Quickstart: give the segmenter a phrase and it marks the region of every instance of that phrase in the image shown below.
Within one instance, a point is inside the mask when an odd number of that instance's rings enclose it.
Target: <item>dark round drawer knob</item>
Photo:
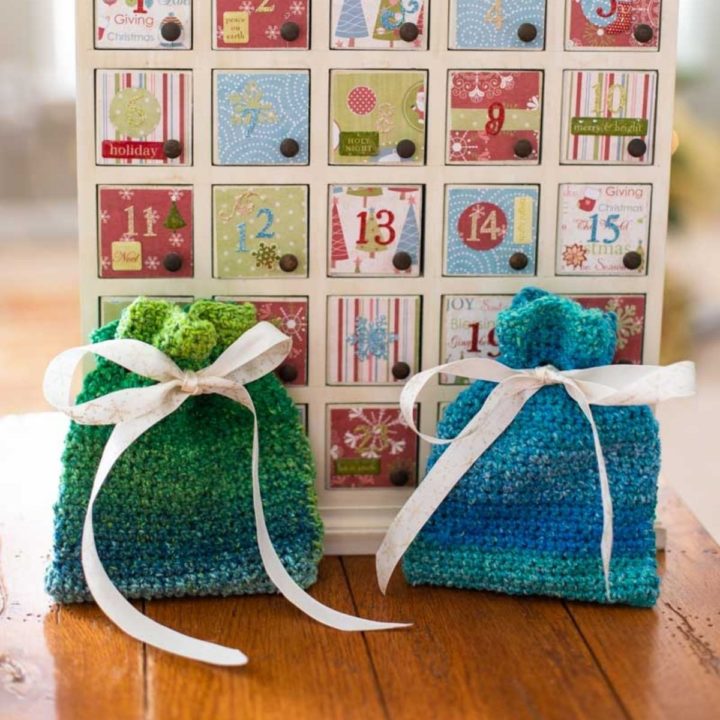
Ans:
[[[525,139],[520,139],[515,143],[514,148],[514,152],[517,157],[522,158],[526,158],[530,157],[533,151],[533,145],[529,140]]]
[[[392,260],[393,266],[397,269],[402,271],[410,269],[412,265],[412,257],[409,253],[402,251],[395,253]]]
[[[178,40],[182,33],[182,24],[176,17],[167,17],[161,24],[160,32],[163,39],[168,42],[174,42]]]
[[[300,35],[300,28],[298,24],[291,21],[283,23],[280,30],[281,37],[288,42],[292,42],[298,39]]]
[[[647,150],[647,145],[645,141],[639,138],[637,138],[632,140],[628,143],[627,150],[630,155],[635,158],[642,158],[646,154]]]
[[[294,272],[298,268],[299,262],[297,257],[293,254],[285,254],[280,258],[279,263],[280,269],[287,273]]]
[[[393,486],[401,487],[407,485],[410,480],[410,474],[407,470],[401,469],[396,469],[391,472],[389,476],[390,481]]]
[[[538,36],[538,32],[537,28],[534,24],[530,23],[524,23],[519,26],[517,33],[518,36],[521,41],[527,43],[533,42]]]
[[[294,364],[284,363],[278,368],[277,373],[278,377],[285,383],[290,383],[295,381],[298,376],[298,371]]]
[[[412,158],[416,152],[416,145],[412,140],[404,139],[397,143],[396,149],[397,153],[401,158],[406,159]]]
[[[300,145],[295,139],[291,138],[286,138],[281,142],[280,147],[280,151],[283,156],[289,158],[295,157],[299,153],[300,149]]]
[[[529,260],[528,256],[524,253],[520,252],[515,252],[509,259],[509,264],[512,269],[518,271],[524,270],[529,264]]]
[[[165,269],[169,272],[176,272],[180,270],[182,266],[183,262],[183,258],[179,253],[171,252],[164,256],[163,265]]]
[[[642,264],[642,256],[639,252],[635,251],[629,251],[624,255],[623,259],[623,263],[625,267],[629,270],[636,270],[640,268]]]
[[[182,144],[178,140],[170,139],[163,142],[163,151],[165,156],[169,159],[175,159],[179,157],[182,153]]]
[[[410,22],[406,22],[401,25],[399,29],[399,34],[402,40],[406,42],[412,42],[417,39],[420,33],[418,26],[415,24]]]
[[[654,33],[653,29],[650,25],[644,24],[640,24],[635,27],[634,32],[634,36],[636,41],[644,44],[649,42],[653,39]]]
[[[402,380],[408,378],[411,373],[411,369],[408,363],[401,361],[394,363],[391,371],[394,378],[398,380]]]

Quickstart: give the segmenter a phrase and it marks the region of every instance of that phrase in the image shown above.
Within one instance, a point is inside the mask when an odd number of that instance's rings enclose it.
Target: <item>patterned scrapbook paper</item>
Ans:
[[[594,164],[653,164],[656,112],[657,72],[653,71],[565,71],[565,103],[563,123],[563,160],[567,163]],[[643,140],[647,151],[640,157],[633,157],[629,151],[630,143]]]
[[[353,276],[358,274],[377,277],[386,276],[415,277],[419,275],[421,255],[423,224],[423,187],[419,185],[373,186],[333,185],[330,189],[329,203],[328,240],[328,276]],[[406,269],[395,267],[397,253],[405,253],[410,256],[412,265]]]
[[[332,0],[331,15],[332,34],[331,45],[332,49],[423,50],[427,48],[426,18],[429,7],[429,0]],[[413,24],[413,39],[403,40],[400,29],[405,24]]]
[[[448,136],[447,160],[449,164],[481,164],[499,162],[520,162],[537,164],[539,160],[540,138],[542,111],[543,75],[541,71],[449,71]],[[529,144],[529,155],[520,158],[516,153],[519,140]]]
[[[297,49],[308,49],[309,11],[311,0],[214,0],[215,37],[213,47],[217,49],[243,50],[248,49],[276,49],[280,50]]]
[[[632,185],[610,184],[565,184],[560,186],[556,272],[565,275],[642,275],[647,273],[647,260],[650,226],[652,186],[648,184]],[[641,264],[635,269],[628,269],[624,263],[625,255],[630,252],[640,254]]]
[[[328,297],[327,365],[327,384],[391,385],[401,381],[395,379],[392,373],[393,366],[397,363],[407,363],[412,374],[419,369],[419,346],[420,298],[416,296],[352,296]]]
[[[94,0],[95,8],[95,48],[120,50],[125,49],[190,49],[192,45],[192,0],[119,0]]]
[[[592,50],[625,49],[640,50],[644,49],[657,50],[659,43],[661,8],[661,0],[565,0],[568,4],[567,39],[567,49],[587,48]],[[637,26],[647,26],[651,31],[651,36],[640,41],[636,37]]]
[[[183,71],[96,70],[97,139],[96,160],[98,165],[152,165],[163,164],[192,165],[192,73]],[[166,141],[179,143],[179,157],[168,158]]]
[[[273,186],[259,186],[239,185],[235,186],[216,186],[213,190],[213,227],[215,276],[220,278],[307,277],[307,258],[308,220],[307,204],[308,188],[303,185]],[[298,263],[293,271],[284,271],[281,266],[281,257],[293,256]]]
[[[244,70],[240,71],[215,71],[215,132],[216,142],[215,163],[221,165],[262,165],[309,164],[309,73],[303,70],[299,71],[285,70],[279,72]],[[295,140],[300,149],[294,156],[288,157],[281,152],[281,145],[284,140]]]
[[[332,164],[404,164],[422,165],[425,159],[426,71],[374,71],[332,70],[331,75],[331,101],[330,156]],[[401,157],[396,146],[403,141],[414,144],[414,154],[406,158]]]
[[[193,192],[191,186],[99,186],[98,193],[99,276],[105,278],[168,278],[193,276]]]
[[[99,325],[101,326],[120,319],[123,310],[131,304],[138,297],[134,296],[105,296],[99,298]],[[193,302],[194,297],[190,296],[161,296],[145,295],[144,297],[161,300],[174,303],[181,306],[187,305]]]
[[[417,464],[418,442],[417,436],[406,423],[396,405],[367,404],[352,406],[328,405],[328,484],[330,488],[346,488],[411,487],[417,485]],[[414,416],[417,422],[417,408]]]
[[[451,0],[451,10],[450,47],[454,49],[482,50],[531,49],[544,49],[546,0]],[[529,43],[521,40],[518,33],[520,26],[527,23],[534,25],[537,31],[537,37]]]
[[[530,275],[535,274],[539,193],[539,186],[498,186],[449,186],[446,192],[446,216],[444,274],[451,276]],[[527,265],[522,269],[513,269],[509,261],[519,253],[526,257]]]

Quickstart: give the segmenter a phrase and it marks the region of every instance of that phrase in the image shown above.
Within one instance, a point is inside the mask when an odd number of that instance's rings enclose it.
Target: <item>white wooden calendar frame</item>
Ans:
[[[565,51],[565,0],[548,0],[545,51],[469,51],[448,49],[449,13],[445,0],[430,0],[428,51],[330,50],[330,0],[312,0],[311,49],[305,52],[264,50],[224,51],[212,50],[212,0],[194,0],[192,50],[94,50],[93,0],[77,1],[77,115],[80,254],[83,332],[97,328],[99,297],[154,295],[207,297],[218,296],[305,296],[309,297],[309,384],[289,390],[297,403],[308,404],[308,428],[318,470],[317,487],[328,553],[373,553],[392,518],[410,493],[410,489],[325,489],[327,403],[397,403],[401,386],[327,386],[325,350],[325,336],[327,295],[400,294],[422,296],[421,361],[425,369],[440,362],[441,297],[446,294],[512,294],[531,283],[562,294],[645,294],[646,308],[643,358],[645,363],[657,363],[659,355],[669,188],[678,14],[677,0],[663,0],[660,51]],[[310,185],[309,274],[307,278],[226,280],[212,278],[212,185],[278,183],[278,166],[234,167],[212,165],[213,69],[309,69],[311,73],[310,165],[282,167],[282,183]],[[429,70],[426,160],[425,166],[330,166],[328,159],[329,72],[331,68],[381,69],[396,68]],[[95,155],[95,69],[181,69],[193,72],[193,165],[185,167],[97,166]],[[543,130],[540,165],[445,165],[446,86],[449,69],[544,70]],[[183,279],[103,279],[98,277],[96,186],[123,184],[194,185],[194,277]],[[658,70],[657,117],[654,164],[646,166],[561,165],[560,158],[563,70],[592,69]],[[327,277],[328,186],[332,184],[380,184],[385,183],[425,184],[424,271],[419,278]],[[499,184],[541,185],[537,274],[533,277],[443,277],[443,221],[445,184]],[[566,183],[619,183],[653,184],[653,195],[647,277],[557,276],[555,236],[559,185]],[[434,383],[423,396],[419,422],[424,433],[434,433],[438,403],[452,400],[459,388]],[[424,466],[429,448],[422,444],[419,467]]]

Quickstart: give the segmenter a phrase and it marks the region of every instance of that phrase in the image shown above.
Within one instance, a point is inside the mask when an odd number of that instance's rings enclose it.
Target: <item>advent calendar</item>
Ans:
[[[667,221],[678,7],[677,0],[86,0],[78,3],[78,144],[83,320],[85,332],[115,319],[136,296],[163,297],[182,305],[202,296],[255,304],[259,318],[274,323],[293,339],[293,351],[277,372],[296,401],[316,457],[318,492],[329,552],[371,552],[421,476],[427,453],[399,415],[398,396],[408,377],[423,368],[463,357],[499,357],[493,329],[497,315],[523,286],[536,285],[618,314],[617,363],[654,363],[658,361]],[[440,377],[415,408],[422,431],[433,435],[439,414],[463,387],[456,377]]]

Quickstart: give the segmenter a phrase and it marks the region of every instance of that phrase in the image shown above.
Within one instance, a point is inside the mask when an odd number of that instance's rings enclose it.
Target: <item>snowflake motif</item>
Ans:
[[[540,109],[540,101],[538,96],[533,96],[528,100],[526,105],[527,109],[532,111],[536,111]]]
[[[406,439],[402,436],[408,428],[398,411],[389,411],[385,409],[372,410],[367,408],[352,408],[348,414],[348,419],[360,421],[346,432],[343,439],[345,446],[354,451],[364,458],[378,458],[388,451],[390,455],[398,455],[405,451],[406,445]]]
[[[159,221],[160,217],[159,213],[153,208],[147,208],[144,212],[144,216],[146,220],[153,223],[157,223]]]
[[[107,256],[102,256],[101,261],[101,266],[103,270],[108,270],[111,266],[111,261],[109,257]]]
[[[398,340],[398,335],[388,332],[386,315],[380,315],[376,320],[371,322],[366,317],[360,316],[355,319],[355,333],[346,338],[346,342],[355,348],[355,352],[359,360],[363,361],[368,360],[371,356],[380,359],[387,359],[389,344]]]
[[[100,215],[100,217],[102,224],[106,224],[109,222],[110,218],[110,214],[105,210],[103,210]]]
[[[181,233],[174,232],[169,236],[168,242],[174,247],[180,247],[184,243],[184,239]]]
[[[304,3],[299,0],[294,0],[290,4],[289,9],[290,15],[303,15],[304,11],[305,11],[305,7]]]
[[[299,354],[301,351],[300,347],[296,347],[295,342],[301,343],[307,329],[307,325],[304,307],[300,306],[294,309],[283,306],[280,310],[279,327],[284,333],[293,339],[293,353]]]
[[[232,124],[244,126],[249,137],[258,125],[273,124],[277,122],[277,115],[271,102],[263,100],[263,93],[256,82],[249,81],[245,84],[240,92],[233,92],[227,97],[233,109]]]
[[[181,190],[177,189],[173,189],[169,191],[169,195],[171,202],[179,202],[183,197],[185,193]]]
[[[223,27],[218,25],[216,29],[216,38],[219,42],[220,41],[224,40],[224,32]]]
[[[280,36],[280,31],[277,25],[269,25],[265,31],[265,36],[270,40],[277,40]]]
[[[145,259],[144,264],[146,268],[152,271],[158,270],[160,266],[160,262],[158,258],[154,256],[150,256]]]
[[[254,12],[255,8],[254,5],[253,0],[244,0],[239,4],[239,9],[244,12],[250,13]]]
[[[122,189],[120,190],[119,191],[119,196],[122,200],[127,201],[131,200],[132,199],[134,195],[134,191],[133,191],[129,189]]]
[[[480,159],[490,159],[491,155],[487,147],[488,135],[475,131],[452,131],[450,141],[450,161],[455,162],[465,162],[474,161]],[[479,142],[484,143],[481,150]]]
[[[267,244],[263,242],[260,242],[257,249],[252,251],[251,254],[255,259],[256,267],[264,267],[268,269],[273,269],[280,258],[278,245],[274,244]]]
[[[642,332],[643,324],[642,318],[637,317],[637,307],[634,305],[624,305],[620,299],[614,298],[609,300],[605,308],[605,312],[614,312],[617,318],[617,346],[618,350],[622,350],[626,348],[631,338],[638,335]]]
[[[574,269],[581,269],[587,260],[587,250],[583,245],[577,244],[564,246],[562,257],[566,267],[570,267]]]

